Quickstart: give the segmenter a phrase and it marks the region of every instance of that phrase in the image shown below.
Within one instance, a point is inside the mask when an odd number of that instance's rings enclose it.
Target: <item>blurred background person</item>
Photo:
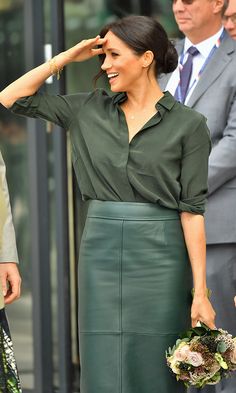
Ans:
[[[226,3],[227,3],[227,7],[223,15],[223,24],[229,35],[235,40],[236,40],[236,0],[227,0]]]
[[[225,6],[223,10],[223,24],[229,35],[235,40],[236,40],[236,0],[225,0]],[[235,308],[236,306],[236,295],[234,298]]]
[[[17,266],[18,258],[16,246],[15,236],[9,200],[8,189],[5,176],[5,165],[1,153],[0,154],[0,392],[11,392],[20,393],[21,389],[15,360],[13,352],[11,338],[5,312],[5,304],[10,303],[19,297],[20,293],[20,278]]]
[[[212,302],[216,312],[216,326],[221,327],[236,335],[234,298],[236,291],[236,81],[235,77],[236,61],[236,44],[224,29],[222,25],[222,10],[226,3],[222,0],[173,0],[173,12],[180,31],[184,34],[185,38],[177,43],[176,47],[179,54],[179,67],[170,75],[162,79],[161,86],[172,93],[177,99],[206,116],[208,126],[210,130],[213,147],[210,155],[208,180],[209,190],[208,202],[205,216],[206,220],[207,240],[207,276],[208,286],[213,290]],[[236,377],[225,380],[215,386],[208,386],[203,389],[204,393],[222,392],[227,393],[235,393]]]
[[[19,297],[20,293],[20,278],[17,266],[18,260],[18,255],[16,246],[15,233],[12,218],[8,189],[5,173],[6,173],[5,163],[4,162],[0,151],[0,279],[2,287],[2,291],[5,298],[5,304],[11,303]]]

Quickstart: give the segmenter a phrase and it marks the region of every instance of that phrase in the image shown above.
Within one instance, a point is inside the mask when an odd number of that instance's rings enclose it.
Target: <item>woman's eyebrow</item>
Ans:
[[[105,48],[103,45],[103,50],[110,51],[108,52],[113,51],[118,51],[118,49],[114,48],[109,48],[111,47]]]

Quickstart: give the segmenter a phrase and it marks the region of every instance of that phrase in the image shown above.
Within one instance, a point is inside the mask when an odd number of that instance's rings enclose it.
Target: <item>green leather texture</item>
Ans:
[[[111,202],[91,201],[89,208],[81,243],[79,265],[79,323],[81,374],[81,393],[184,393],[185,389],[182,383],[176,381],[167,368],[164,351],[176,341],[178,334],[190,326],[190,311],[192,282],[191,271],[178,212],[148,203]]]

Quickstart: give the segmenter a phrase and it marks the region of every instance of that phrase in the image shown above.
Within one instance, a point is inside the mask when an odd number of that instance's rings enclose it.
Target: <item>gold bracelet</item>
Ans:
[[[57,80],[61,79],[60,78],[60,75],[63,69],[63,67],[60,69],[57,64],[55,58],[53,58],[48,61],[50,67],[50,71],[52,76],[55,75],[57,75]]]
[[[210,298],[212,294],[212,290],[208,288],[206,288],[206,294],[208,299],[210,299]],[[195,291],[195,290],[193,287],[191,291],[192,297],[194,297]]]

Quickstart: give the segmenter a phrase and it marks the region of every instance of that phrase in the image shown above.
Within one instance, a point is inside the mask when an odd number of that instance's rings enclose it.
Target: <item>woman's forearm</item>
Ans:
[[[193,296],[197,297],[207,296],[206,274],[206,242],[204,221],[204,217],[200,215],[192,214],[184,211],[181,215],[181,221],[185,239],[186,245],[188,252],[192,270],[193,278],[193,282],[195,294]]]
[[[102,45],[106,42],[106,38],[101,38],[98,36],[91,39],[81,41],[80,43],[65,51],[55,56],[51,62],[47,62],[35,68],[28,72],[5,88],[4,90],[0,92],[0,103],[7,108],[11,107],[17,99],[34,94],[50,75],[58,73],[64,66],[72,62],[80,62],[99,55],[103,53]]]
[[[0,92],[0,100],[1,104],[7,108],[11,107],[17,99],[34,94],[40,87],[51,74],[52,76],[52,71],[53,63],[50,67],[50,62],[46,62],[28,72],[5,88],[5,89]],[[56,69],[60,70],[69,62],[67,57],[62,53],[56,56],[56,65],[54,65],[54,69],[56,74]]]

